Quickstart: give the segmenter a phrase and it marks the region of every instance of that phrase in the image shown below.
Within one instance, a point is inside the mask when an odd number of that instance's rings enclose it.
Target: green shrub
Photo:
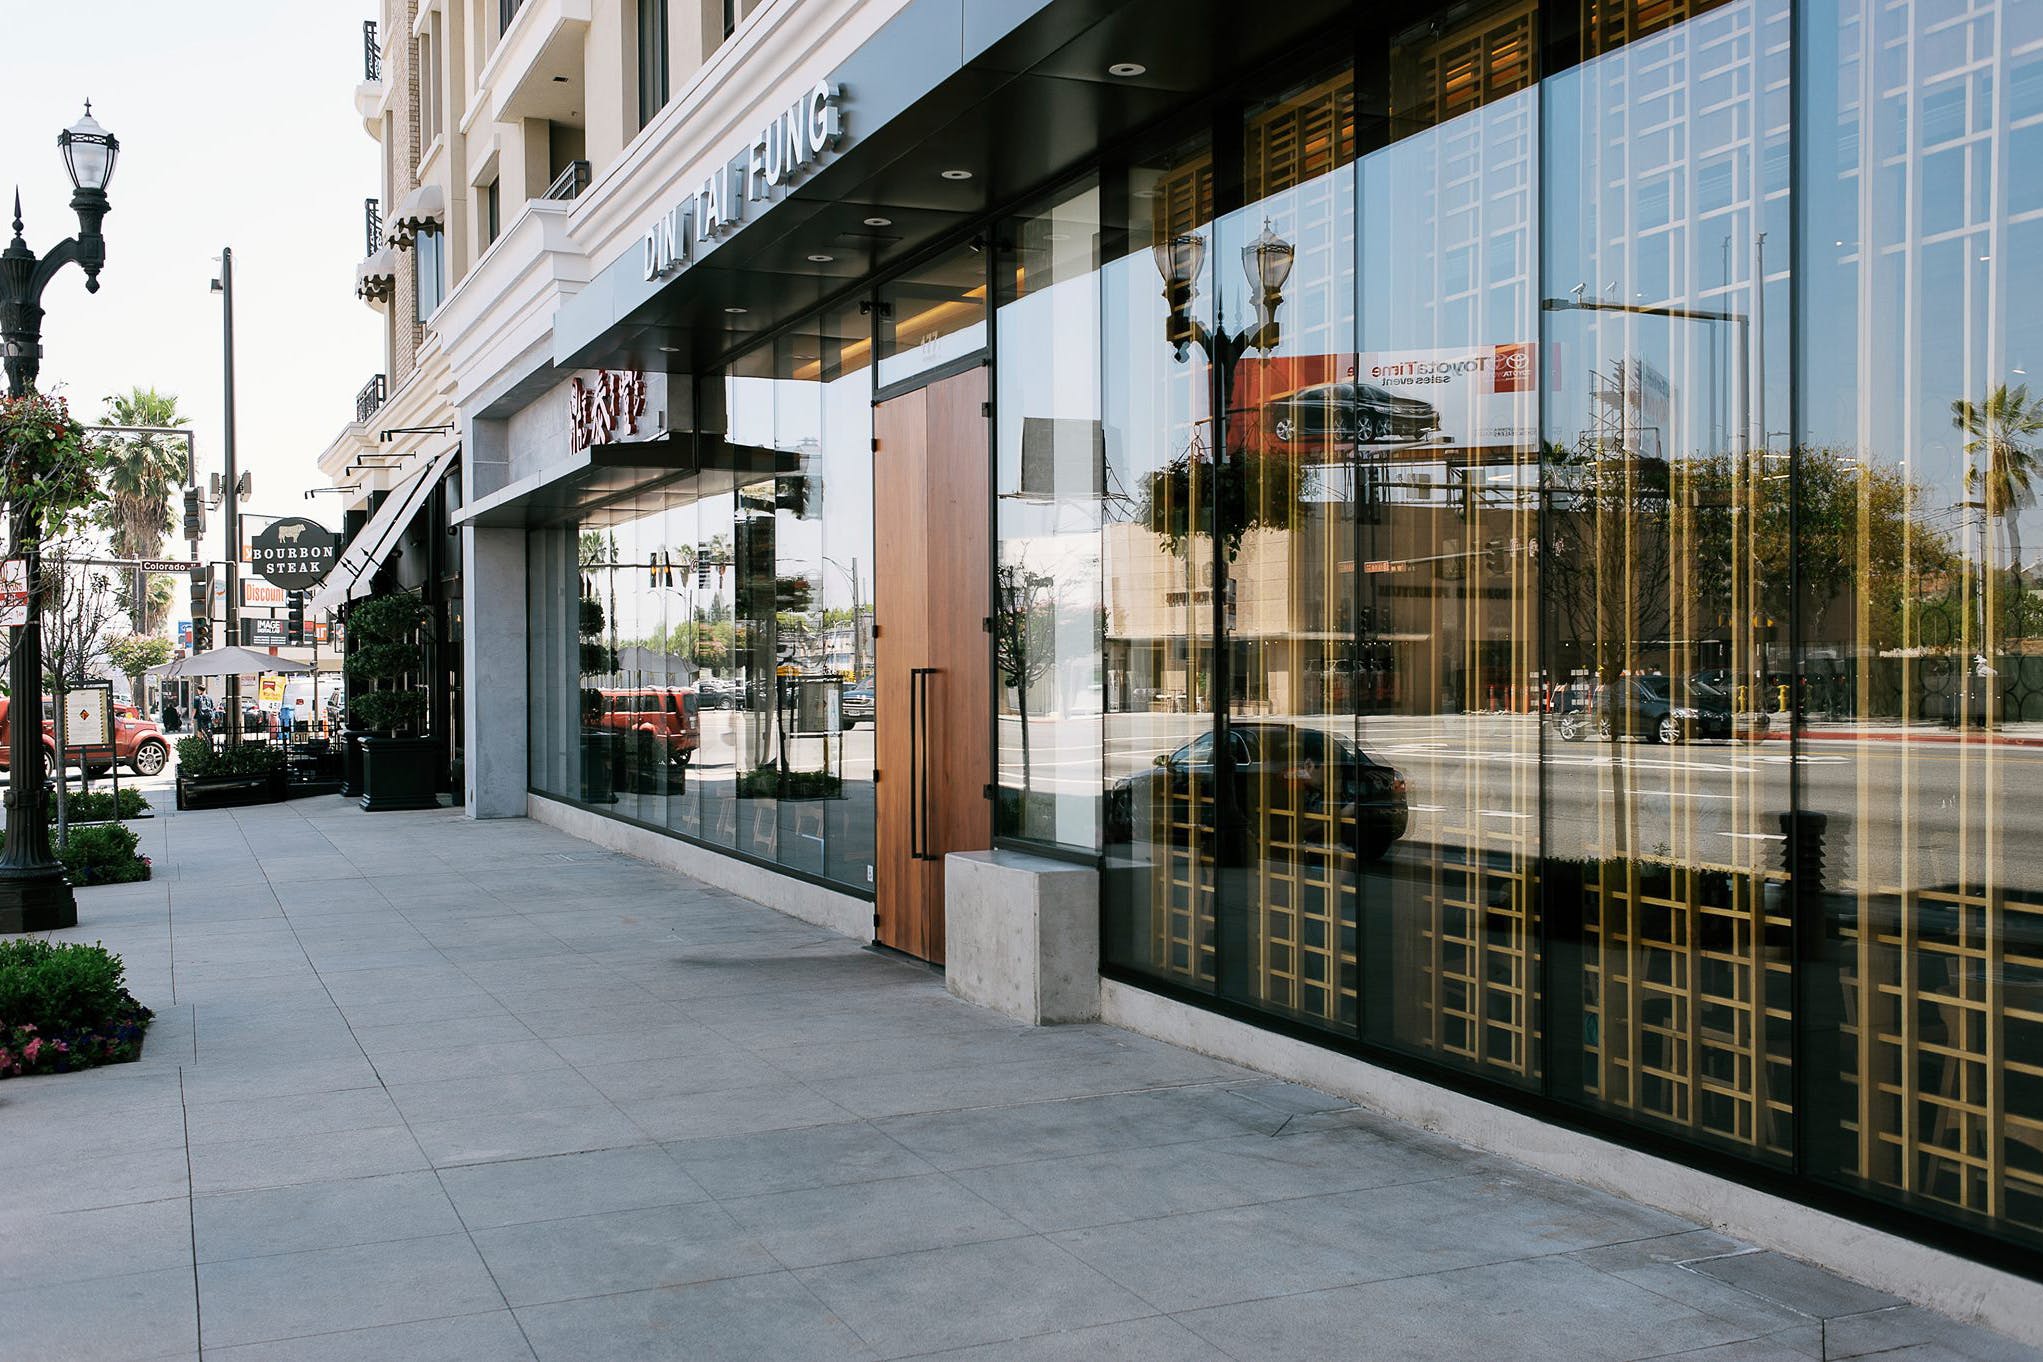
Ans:
[[[349,705],[355,723],[362,728],[386,732],[417,725],[425,712],[427,696],[420,691],[369,691],[356,693]]]
[[[118,793],[118,809],[115,794],[110,791],[81,792],[70,795],[68,801],[69,817],[75,822],[87,822],[113,819],[117,816],[124,819],[139,817],[151,807],[138,790],[123,787]]]
[[[150,871],[149,862],[137,854],[138,835],[122,823],[102,823],[71,828],[58,855],[75,883],[81,885],[131,882],[148,879]]]
[[[428,698],[414,681],[423,664],[418,640],[432,618],[427,607],[418,597],[403,592],[364,600],[350,607],[346,622],[351,647],[345,666],[350,679],[349,710],[351,728],[384,732],[422,728]]]
[[[0,942],[0,1079],[23,1074],[61,1072],[139,1058],[145,1030],[153,1014],[124,988],[122,960],[99,945],[55,943],[37,937]]]
[[[283,771],[288,756],[283,748],[259,741],[226,744],[216,749],[205,736],[182,739],[178,745],[179,772],[186,777],[262,775]]]
[[[13,1025],[32,1024],[47,1030],[90,1024],[114,1015],[124,998],[124,964],[100,945],[60,943],[32,937],[0,941],[0,1021]]]
[[[833,773],[818,771],[784,770],[777,765],[768,765],[742,773],[736,781],[738,796],[748,798],[832,798],[840,796],[842,791],[842,779]]]

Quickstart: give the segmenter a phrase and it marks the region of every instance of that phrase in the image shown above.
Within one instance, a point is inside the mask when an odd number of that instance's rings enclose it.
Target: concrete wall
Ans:
[[[467,595],[463,647],[464,807],[471,818],[523,817],[528,783],[528,648],[526,584],[526,532],[521,528],[467,528],[462,529],[463,576]]]
[[[1803,1260],[1949,1315],[2043,1346],[2043,1284],[1767,1194],[1740,1184],[1562,1127],[1115,981],[1102,980],[1102,1021],[1345,1097],[1375,1111],[1459,1141],[1684,1217],[1738,1238]]]
[[[688,875],[781,912],[860,941],[873,940],[873,903],[656,832],[616,820],[534,793],[527,796],[530,817],[587,841]]]

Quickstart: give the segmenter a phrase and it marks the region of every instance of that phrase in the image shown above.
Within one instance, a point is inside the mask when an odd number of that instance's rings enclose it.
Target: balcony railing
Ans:
[[[377,198],[370,197],[364,199],[365,229],[365,258],[372,257],[384,247],[383,227],[380,203]]]
[[[385,375],[377,372],[356,395],[356,423],[366,423],[383,404],[387,396]]]
[[[382,77],[378,20],[368,20],[363,22],[363,37],[364,81],[371,83],[380,82]]]
[[[591,175],[591,164],[585,160],[576,160],[569,163],[543,193],[541,197],[548,200],[564,201],[574,199],[589,186]]]
[[[499,7],[500,24],[499,29],[499,35],[508,31],[524,1],[522,0],[500,0]]]

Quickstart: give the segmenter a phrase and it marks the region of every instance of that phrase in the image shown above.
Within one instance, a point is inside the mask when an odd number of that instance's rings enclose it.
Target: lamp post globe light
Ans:
[[[0,932],[44,931],[76,925],[77,913],[71,888],[51,849],[42,739],[41,517],[32,507],[18,503],[9,507],[13,553],[26,563],[26,621],[15,629],[9,664],[8,742],[11,770],[5,799],[6,827],[0,850]],[[74,190],[71,205],[79,220],[79,231],[38,258],[26,244],[19,192],[15,194],[12,239],[0,255],[0,349],[12,399],[33,393],[41,360],[42,294],[47,284],[69,263],[82,268],[88,292],[96,292],[105,254],[101,223],[109,207],[106,191],[118,153],[118,141],[93,118],[88,101],[83,118],[59,134],[58,141]]]
[[[1166,306],[1165,338],[1182,364],[1195,344],[1207,356],[1209,375],[1209,407],[1214,434],[1207,509],[1212,550],[1210,599],[1212,607],[1209,697],[1213,712],[1213,818],[1215,874],[1222,879],[1244,875],[1248,864],[1247,830],[1235,797],[1235,760],[1230,736],[1231,648],[1227,640],[1230,569],[1227,528],[1222,521],[1234,499],[1222,490],[1230,477],[1246,477],[1228,443],[1236,367],[1251,350],[1271,351],[1279,344],[1278,308],[1295,259],[1295,248],[1277,235],[1266,218],[1261,233],[1241,250],[1242,267],[1255,303],[1255,325],[1236,332],[1227,331],[1223,308],[1217,303],[1211,329],[1191,313],[1206,252],[1206,241],[1196,233],[1178,235],[1156,244],[1151,252],[1163,281]],[[1215,979],[1223,996],[1240,996],[1247,985],[1250,954],[1246,915],[1233,912],[1215,924]],[[1218,903],[1253,901],[1243,887],[1216,884]]]

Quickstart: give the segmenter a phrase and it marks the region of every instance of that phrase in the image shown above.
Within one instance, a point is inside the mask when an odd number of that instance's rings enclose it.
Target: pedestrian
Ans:
[[[163,702],[161,711],[164,730],[168,732],[175,733],[180,731],[181,716],[174,701],[166,696]]]

